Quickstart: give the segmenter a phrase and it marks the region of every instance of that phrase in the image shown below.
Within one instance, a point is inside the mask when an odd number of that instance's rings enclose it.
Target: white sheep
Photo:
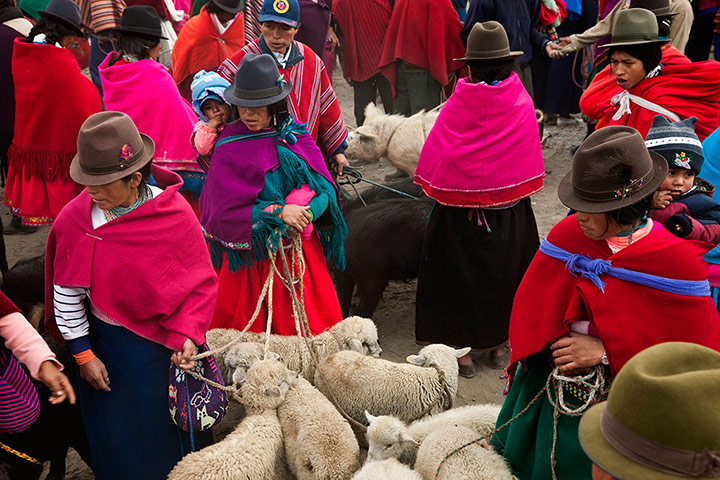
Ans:
[[[456,452],[446,459],[440,470],[437,480],[454,480],[468,478],[470,471],[472,480],[513,480],[513,476],[504,458],[489,447],[485,447],[479,442],[468,446]],[[429,434],[419,447],[415,469],[425,480],[435,479],[438,467],[447,455],[464,445],[477,439],[478,435],[470,429],[462,426],[444,426]]]
[[[359,447],[350,425],[324,396],[301,376],[296,383],[290,388],[283,403],[279,406],[277,411],[283,433],[286,458],[291,471],[299,480],[348,480],[359,467]]]
[[[368,463],[352,477],[352,480],[422,480],[422,477],[416,472],[394,459],[389,459],[381,461]]]
[[[331,354],[343,350],[351,350],[377,357],[382,351],[378,342],[377,328],[370,319],[353,316],[345,319],[316,336],[312,338],[311,342],[319,363]],[[285,336],[272,334],[270,341],[270,349],[279,354],[282,360],[288,368],[301,374],[311,382],[313,378],[314,365],[305,340],[296,336]],[[219,348],[238,338],[240,331],[232,329],[214,329],[207,332],[207,342],[212,350]],[[217,364],[223,363],[228,370],[234,372],[238,365],[234,364],[234,357],[227,359],[228,353],[232,352],[232,346],[230,351],[216,355]],[[265,339],[265,334],[255,333],[245,333],[242,337],[243,341],[250,342],[263,343]],[[251,357],[252,353],[244,349],[245,355],[238,355],[239,359]]]
[[[365,110],[366,118],[364,124],[356,129],[352,137],[348,141],[348,146],[345,153],[349,160],[364,162],[377,162],[383,155],[398,169],[413,177],[423,145],[438,116],[438,111],[420,112],[408,118],[400,115],[389,115],[384,113],[373,104],[368,104]]]
[[[290,371],[278,360],[265,360],[256,363],[248,372],[245,380],[241,387],[242,402],[248,414],[232,433],[219,442],[183,458],[170,473],[168,480],[255,480],[259,479],[276,480],[284,480],[292,478],[288,470],[284,455],[283,436],[276,410],[285,399],[290,386],[297,381],[296,373]]]
[[[369,448],[366,462],[371,462],[394,458],[405,464],[413,466],[415,462],[418,447],[430,433],[444,426],[463,426],[473,430],[478,437],[492,435],[501,406],[494,404],[472,405],[455,408],[417,420],[409,425],[392,416],[374,416],[365,411],[369,426],[367,432]]]
[[[381,415],[393,415],[404,421],[413,421],[424,415],[436,413],[450,408],[457,394],[458,382],[458,368],[457,359],[468,353],[470,348],[456,349],[439,344],[425,346],[417,355],[409,355],[406,360],[411,364],[402,364],[369,357],[350,351],[343,351],[332,354],[320,364],[315,375],[315,383],[318,389],[329,396],[334,396],[342,409],[351,417],[359,422],[366,422],[364,414],[365,410]]]

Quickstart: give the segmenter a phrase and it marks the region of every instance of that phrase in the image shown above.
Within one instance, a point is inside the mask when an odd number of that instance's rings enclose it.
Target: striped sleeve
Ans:
[[[124,0],[94,0],[90,2],[89,27],[96,33],[104,31],[118,27],[120,23],[120,19],[125,6]]]
[[[53,285],[54,293],[54,311],[57,327],[69,346],[71,353],[75,354],[90,349],[89,336],[89,324],[86,315],[85,305],[84,303],[87,296],[87,288],[70,288],[57,285]]]

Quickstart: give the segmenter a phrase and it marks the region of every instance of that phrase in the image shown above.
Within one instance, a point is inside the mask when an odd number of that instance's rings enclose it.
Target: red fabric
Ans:
[[[450,0],[397,0],[395,5],[383,46],[380,63],[380,70],[390,82],[394,92],[395,86],[395,64],[398,59],[430,71],[432,77],[444,86],[449,84],[448,73],[462,68],[465,65],[452,59],[464,57],[465,49],[460,38],[462,26]]]
[[[16,305],[6,297],[4,293],[0,292],[0,319],[10,314],[18,312],[22,313]]]
[[[172,72],[174,80],[178,85],[201,70],[211,71],[216,69],[227,58],[245,46],[244,19],[243,12],[238,15],[231,26],[221,36],[217,31],[208,12],[203,6],[199,14],[189,19],[180,32],[173,47],[172,56]]]
[[[270,269],[270,260],[256,262],[250,266],[241,267],[239,272],[230,273],[226,260],[218,273],[219,287],[218,298],[210,328],[231,328],[242,330],[251,318],[260,297],[261,291]],[[302,244],[307,268],[303,278],[305,305],[311,332],[316,335],[342,320],[342,314],[329,273],[317,232],[313,231],[309,240]],[[292,315],[292,306],[289,291],[276,276],[273,285],[273,309],[272,332],[281,335],[297,335]],[[249,331],[254,332],[265,332],[268,313],[268,299],[266,298],[259,314]],[[283,272],[280,256],[275,263],[279,271]]]
[[[614,375],[633,355],[654,344],[671,341],[681,341],[700,344],[720,351],[720,321],[716,307],[710,297],[695,297],[673,294],[606,276],[601,277],[606,284],[604,294],[589,280],[569,273],[564,262],[550,257],[538,251],[516,292],[510,324],[511,372],[516,368],[518,362],[545,349],[558,338],[569,333],[569,323],[578,320],[589,320],[600,334]],[[646,236],[613,255],[605,241],[594,241],[585,236],[573,215],[564,219],[553,228],[547,238],[550,243],[569,252],[586,255],[593,258],[610,260],[613,266],[664,277],[685,280],[704,280],[708,278],[708,267],[701,257],[713,246],[703,243],[679,239],[657,224]]]
[[[344,66],[343,70],[344,76],[355,82],[362,82],[379,73],[379,65],[383,42],[390,21],[392,10],[387,0],[335,0],[333,7],[335,18],[343,33]]]
[[[566,18],[567,14],[567,8],[565,3],[561,0],[556,0],[557,12],[552,10],[547,7],[541,1],[541,7],[539,20],[541,25],[550,25],[554,23],[557,18],[561,22]]]
[[[45,305],[53,305],[53,285],[88,288],[94,314],[101,318],[116,322],[138,335],[177,351],[188,337],[197,344],[203,343],[216,297],[217,281],[199,223],[187,202],[177,192],[183,182],[178,175],[166,169],[154,166],[152,173],[159,186],[166,190],[136,209],[95,229],[91,219],[92,200],[84,191],[63,210],[50,231],[46,251],[45,276]],[[55,323],[52,308],[46,308],[46,326],[58,340],[62,339]]]
[[[14,138],[8,153],[9,168],[4,202],[28,224],[50,224],[66,203],[75,198],[79,187],[69,178],[69,165],[76,152],[76,140],[81,125],[90,115],[102,110],[99,93],[91,81],[82,74],[72,53],[68,50],[49,45],[35,44],[15,39],[12,67],[16,104]]]
[[[662,62],[664,66],[660,75],[656,77],[644,79],[629,92],[659,105],[673,112],[683,119],[693,116],[699,117],[694,130],[702,141],[718,127],[718,112],[720,108],[720,63],[713,61],[692,63],[673,46],[669,45],[663,48]],[[625,115],[617,121],[611,119],[619,107],[610,105],[610,99],[623,91],[614,78],[609,65],[598,73],[580,99],[580,107],[587,116],[598,120],[598,128],[610,125],[626,125],[635,128],[645,137],[652,123],[653,118],[658,114],[631,102],[631,114]]]
[[[347,131],[339,104],[322,61],[310,48],[298,42],[293,42],[305,59],[286,68],[278,67],[281,74],[290,82],[293,87],[289,96],[290,112],[300,123],[308,123],[307,127],[313,139],[321,150],[325,158],[329,158],[343,143],[347,136]],[[258,39],[246,46],[223,62],[217,72],[232,84],[238,65],[246,53],[262,54],[267,52],[261,51]]]

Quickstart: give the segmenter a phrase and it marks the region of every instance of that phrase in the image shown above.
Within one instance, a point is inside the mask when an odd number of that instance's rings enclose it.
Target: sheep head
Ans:
[[[365,415],[369,423],[367,432],[367,436],[369,447],[366,463],[373,461],[379,461],[391,458],[399,459],[407,457],[410,450],[414,450],[419,444],[409,433],[407,425],[400,420],[392,416],[384,416],[374,417],[365,410]]]
[[[250,411],[259,411],[277,408],[284,400],[289,388],[297,382],[297,373],[288,370],[284,364],[275,357],[264,360],[259,360],[248,370],[243,383],[240,388],[243,403]]]
[[[382,350],[379,344],[378,339],[377,329],[373,321],[369,319],[356,316],[350,316],[330,328],[339,341],[341,350],[351,350],[366,355],[371,355],[376,358],[380,356]]]
[[[251,342],[242,342],[231,347],[225,354],[224,361],[227,371],[232,372],[232,381],[237,384],[242,383],[249,369],[259,360],[263,358],[263,348],[262,344]]]

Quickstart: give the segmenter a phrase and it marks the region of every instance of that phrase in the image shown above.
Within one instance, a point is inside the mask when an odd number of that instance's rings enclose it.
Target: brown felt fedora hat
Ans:
[[[654,193],[667,175],[668,165],[662,155],[648,150],[640,133],[631,127],[623,126],[609,126],[597,130],[585,139],[573,156],[571,169],[561,181],[558,190],[558,197],[563,204],[577,211],[587,213],[598,213],[607,212],[631,205]]]
[[[505,30],[501,24],[495,21],[486,21],[488,22],[475,23],[470,32],[467,41],[467,45],[465,57],[453,59],[457,61],[475,62],[498,61],[512,59],[523,55],[523,51],[511,51],[507,34]]]
[[[582,417],[579,428],[579,438],[583,448],[592,461],[614,477],[627,480],[671,480],[692,478],[698,480],[720,479],[720,352],[693,343],[669,342],[653,346],[639,353],[626,363],[614,380],[607,401],[591,407]]]
[[[667,43],[669,39],[660,39],[658,36],[658,28],[657,19],[654,13],[648,10],[641,8],[632,8],[619,12],[612,31],[611,43],[604,45],[604,47],[608,47],[634,45],[658,43]]]
[[[89,186],[104,185],[125,177],[141,169],[152,160],[155,149],[154,143],[150,137],[138,132],[137,128],[130,117],[124,113],[112,111],[106,111],[91,115],[82,125],[77,140],[77,153],[70,164],[70,177],[79,184]]]

